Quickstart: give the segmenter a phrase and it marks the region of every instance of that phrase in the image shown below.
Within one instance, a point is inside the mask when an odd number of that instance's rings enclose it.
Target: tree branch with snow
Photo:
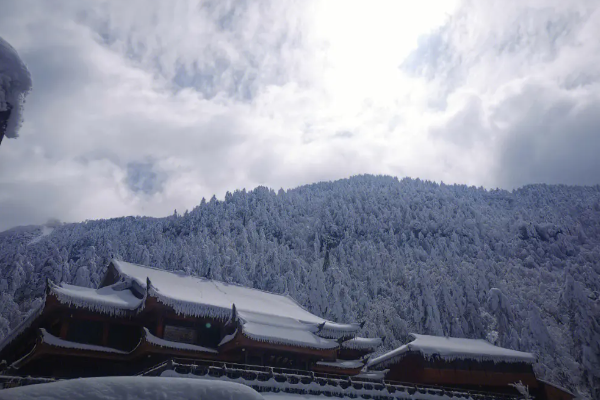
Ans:
[[[26,97],[31,90],[32,84],[30,73],[16,51],[10,44],[0,37],[0,145],[4,136],[11,138],[16,138],[22,122],[23,106]]]

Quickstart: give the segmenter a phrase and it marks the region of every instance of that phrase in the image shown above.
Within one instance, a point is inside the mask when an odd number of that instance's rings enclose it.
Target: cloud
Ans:
[[[7,140],[0,151],[0,230],[18,224],[45,222],[50,216],[69,221],[139,214],[159,216],[194,207],[204,197],[223,196],[226,191],[263,185],[280,188],[363,173],[379,173],[505,188],[536,182],[595,184],[600,171],[594,155],[600,148],[594,129],[598,104],[600,8],[595,1],[453,2],[431,0],[408,7],[396,2],[265,2],[189,1],[9,3],[0,16],[0,35],[13,44],[30,69],[36,88],[29,96],[20,140]]]

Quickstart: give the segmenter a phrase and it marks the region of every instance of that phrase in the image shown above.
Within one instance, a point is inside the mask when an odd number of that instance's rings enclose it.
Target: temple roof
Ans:
[[[135,296],[131,291],[129,286],[121,282],[108,286],[97,289],[86,288],[62,283],[59,286],[49,281],[48,286],[48,292],[56,297],[59,302],[76,307],[86,308],[98,312],[113,315],[121,315],[129,311],[137,310],[142,304],[144,300]]]
[[[439,357],[445,360],[450,361],[457,359],[469,359],[479,361],[508,362],[513,362],[534,363],[536,360],[534,354],[504,348],[493,345],[484,340],[476,339],[454,338],[433,336],[410,333],[414,340],[409,343],[369,361],[368,368],[383,368],[393,363],[403,357],[406,353],[413,352],[418,352],[427,358]]]
[[[187,315],[206,316],[208,312],[213,317],[229,318],[234,303],[239,311],[245,311],[277,317],[284,317],[297,320],[307,324],[317,325],[327,321],[322,318],[313,315],[288,296],[271,293],[256,289],[249,288],[208,279],[190,276],[180,272],[172,272],[120,261],[113,260],[113,264],[122,278],[129,278],[135,280],[141,287],[146,288],[147,279],[150,280],[159,297],[177,312]]]
[[[190,316],[202,316],[230,320],[234,308],[243,335],[256,341],[320,349],[334,349],[340,346],[335,339],[353,337],[361,327],[359,323],[344,324],[328,321],[309,312],[300,305],[291,297],[203,278],[190,276],[180,272],[171,272],[116,260],[111,261],[118,275],[118,283],[97,290],[112,288],[113,292],[106,295],[114,302],[118,302],[124,296],[118,293],[119,299],[114,299],[117,284],[131,282],[162,303],[170,307],[177,313]],[[142,300],[128,298],[120,307],[133,307]],[[90,298],[97,303],[101,296],[95,294],[80,298],[83,302]]]

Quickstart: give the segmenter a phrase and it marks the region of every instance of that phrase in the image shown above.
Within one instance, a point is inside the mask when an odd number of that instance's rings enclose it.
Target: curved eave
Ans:
[[[384,339],[378,338],[360,338],[356,338],[350,339],[341,343],[341,349],[346,350],[363,351],[369,353],[375,351],[378,347],[382,345]]]
[[[48,302],[47,296],[41,305],[37,308],[14,329],[0,342],[0,359],[4,359],[6,351],[9,349],[10,345],[14,343],[15,341],[20,340],[27,331],[36,330],[39,324],[39,320],[45,312],[48,307]]]
[[[146,329],[144,329],[144,333],[138,346],[132,353],[141,354],[153,353],[154,354],[162,354],[197,357],[212,359],[220,359],[219,352],[215,349],[211,349],[200,346],[183,343],[174,342],[158,338],[154,336]]]
[[[219,346],[219,350],[223,353],[248,347],[249,348],[255,348],[275,350],[299,354],[317,356],[329,359],[334,359],[339,346],[331,348],[319,348],[308,346],[303,346],[296,343],[287,343],[283,341],[266,339],[262,340],[257,339],[244,333],[243,330],[238,330],[232,339]]]
[[[232,312],[231,308],[220,307],[182,300],[173,298],[162,293],[148,281],[147,290],[146,303],[154,302],[155,304],[159,303],[166,307],[176,314],[186,316],[198,318],[198,317],[211,318],[219,320],[226,321],[231,317]]]
[[[363,324],[358,323],[342,324],[329,321],[326,321],[318,326],[318,330],[314,333],[323,338],[345,341],[354,338],[361,329]]]
[[[141,299],[139,305],[134,308],[117,307],[112,304],[106,303],[85,301],[85,299],[79,298],[66,293],[61,287],[49,281],[49,286],[47,290],[47,297],[52,302],[66,308],[73,309],[83,310],[98,314],[108,315],[114,317],[132,317],[138,314],[142,310],[144,309],[144,299]]]
[[[75,348],[77,347],[65,347],[57,345],[44,341],[44,335],[40,333],[31,351],[21,358],[17,360],[10,365],[10,368],[14,369],[18,369],[43,356],[52,355],[93,358],[99,359],[120,360],[118,361],[127,360],[129,357],[130,353],[124,352],[114,349],[110,349],[112,352],[98,350]],[[77,343],[72,344],[77,345]]]
[[[262,337],[264,336],[250,334],[244,330],[242,325],[241,333],[244,337],[255,342],[291,347],[302,349],[306,349],[326,351],[335,351],[339,349],[339,344],[335,342],[331,342],[326,346],[312,345],[308,343],[304,343],[291,340],[288,340],[284,338],[270,337]]]

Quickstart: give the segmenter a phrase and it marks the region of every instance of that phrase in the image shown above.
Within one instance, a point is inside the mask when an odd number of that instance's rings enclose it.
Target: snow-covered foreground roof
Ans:
[[[140,306],[143,300],[138,298],[128,289],[120,283],[96,289],[81,287],[63,283],[59,286],[49,282],[49,292],[53,295],[62,303],[72,306],[90,309],[94,311],[117,316],[136,309]]]
[[[480,361],[507,362],[515,362],[534,363],[536,360],[534,354],[499,347],[480,339],[472,339],[441,337],[411,333],[409,334],[415,339],[411,342],[372,360],[368,364],[368,368],[377,367],[384,367],[390,364],[408,352],[419,352],[428,359],[435,356],[449,361],[457,359],[470,359]]]
[[[284,380],[275,379],[275,376],[271,376],[267,379],[259,379],[255,376],[250,378],[245,374],[246,370],[237,370],[236,378],[227,374],[220,376],[212,376],[205,372],[200,374],[192,373],[182,373],[169,369],[161,372],[161,377],[177,377],[204,380],[216,380],[246,384],[259,392],[266,399],[291,399],[360,398],[377,398],[389,400],[399,399],[404,400],[450,400],[460,398],[468,400],[482,400],[483,396],[472,396],[465,391],[434,388],[417,388],[413,386],[385,384],[381,382],[368,382],[340,377],[336,378],[332,376],[324,381],[318,381],[319,378],[311,378],[304,375],[287,374],[283,376]],[[488,394],[487,399],[495,399]],[[229,367],[226,371],[233,372]],[[309,378],[308,383],[303,379]],[[279,379],[282,375],[277,374]]]
[[[0,390],[0,400],[99,400],[116,399],[139,400],[233,400],[265,400],[262,396],[252,389],[242,384],[227,382],[180,378],[150,377],[104,377],[100,378],[89,378],[75,379],[34,385],[10,389]]]

